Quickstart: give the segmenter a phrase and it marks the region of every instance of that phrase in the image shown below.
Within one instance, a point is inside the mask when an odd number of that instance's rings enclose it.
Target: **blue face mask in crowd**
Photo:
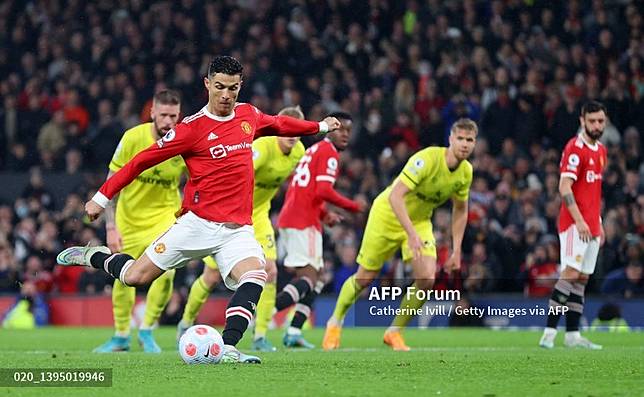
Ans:
[[[18,217],[18,218],[22,219],[26,218],[29,214],[29,207],[26,205],[18,205],[15,210]]]

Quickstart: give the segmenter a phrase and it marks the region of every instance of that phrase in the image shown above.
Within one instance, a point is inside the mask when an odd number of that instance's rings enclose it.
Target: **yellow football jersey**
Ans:
[[[284,154],[278,146],[278,138],[274,136],[258,138],[253,143],[254,178],[255,182],[253,197],[253,224],[260,222],[260,217],[268,217],[271,206],[271,201],[284,181],[291,173],[305,152],[304,146],[299,140],[289,154]]]
[[[411,190],[405,197],[405,204],[410,217],[413,223],[426,221],[430,219],[434,210],[451,198],[461,201],[466,201],[469,196],[469,189],[472,181],[473,167],[468,161],[462,161],[456,169],[452,171],[448,168],[445,156],[447,148],[443,147],[428,147],[412,155],[401,172],[392,184],[383,191],[374,201],[372,211],[379,211],[386,219],[399,224],[389,202],[389,197],[393,185],[399,180]]]
[[[124,239],[128,234],[141,233],[152,234],[165,231],[174,221],[176,211],[180,208],[181,200],[179,189],[181,175],[187,170],[184,161],[180,156],[176,156],[142,172],[137,178],[120,192],[117,203],[116,212],[116,224]],[[145,123],[136,126],[126,131],[117,147],[108,168],[115,173],[137,154],[151,145],[155,142],[151,133],[153,123]],[[158,236],[151,236],[152,239]]]

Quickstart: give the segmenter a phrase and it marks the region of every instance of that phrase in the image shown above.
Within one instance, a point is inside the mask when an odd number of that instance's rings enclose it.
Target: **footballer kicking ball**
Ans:
[[[206,325],[194,325],[187,330],[181,337],[179,343],[179,353],[184,362],[188,364],[217,364],[221,359],[224,352],[224,343],[222,338],[218,331],[211,327]]]

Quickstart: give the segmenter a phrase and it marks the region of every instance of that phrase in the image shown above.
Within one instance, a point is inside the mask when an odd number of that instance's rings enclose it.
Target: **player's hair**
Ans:
[[[180,95],[177,91],[169,89],[165,89],[156,93],[153,98],[153,103],[157,104],[170,105],[180,105],[181,101],[180,99]]]
[[[303,113],[299,105],[298,106],[288,107],[283,108],[278,114],[279,115],[285,115],[293,117],[299,119],[303,119],[305,118]]]
[[[222,73],[228,75],[238,75],[242,76],[243,72],[243,67],[239,61],[233,57],[229,56],[215,56],[209,66],[208,72],[208,76],[210,77],[217,73]]]
[[[453,124],[450,130],[450,134],[454,132],[458,129],[466,130],[469,131],[473,131],[477,136],[478,132],[478,128],[476,123],[472,120],[468,118],[460,118]]]
[[[608,115],[606,106],[601,103],[597,101],[589,101],[582,106],[581,113],[582,117],[589,113],[593,113],[601,111],[603,111],[606,116]]]
[[[338,119],[343,119],[352,121],[353,119],[351,115],[349,113],[341,111],[336,111],[331,113],[326,117],[334,117]]]

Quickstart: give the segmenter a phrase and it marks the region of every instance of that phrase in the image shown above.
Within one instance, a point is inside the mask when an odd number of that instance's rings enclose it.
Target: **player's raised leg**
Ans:
[[[193,325],[199,312],[207,300],[210,294],[221,281],[221,276],[217,268],[216,262],[209,256],[203,259],[205,265],[202,275],[194,281],[191,287],[183,315],[177,326],[177,342],[189,327]]]
[[[146,253],[136,260],[130,255],[123,253],[112,254],[106,246],[90,247],[74,246],[66,249],[57,255],[57,264],[65,266],[85,266],[103,270],[127,286],[146,286],[165,272],[153,263]]]

